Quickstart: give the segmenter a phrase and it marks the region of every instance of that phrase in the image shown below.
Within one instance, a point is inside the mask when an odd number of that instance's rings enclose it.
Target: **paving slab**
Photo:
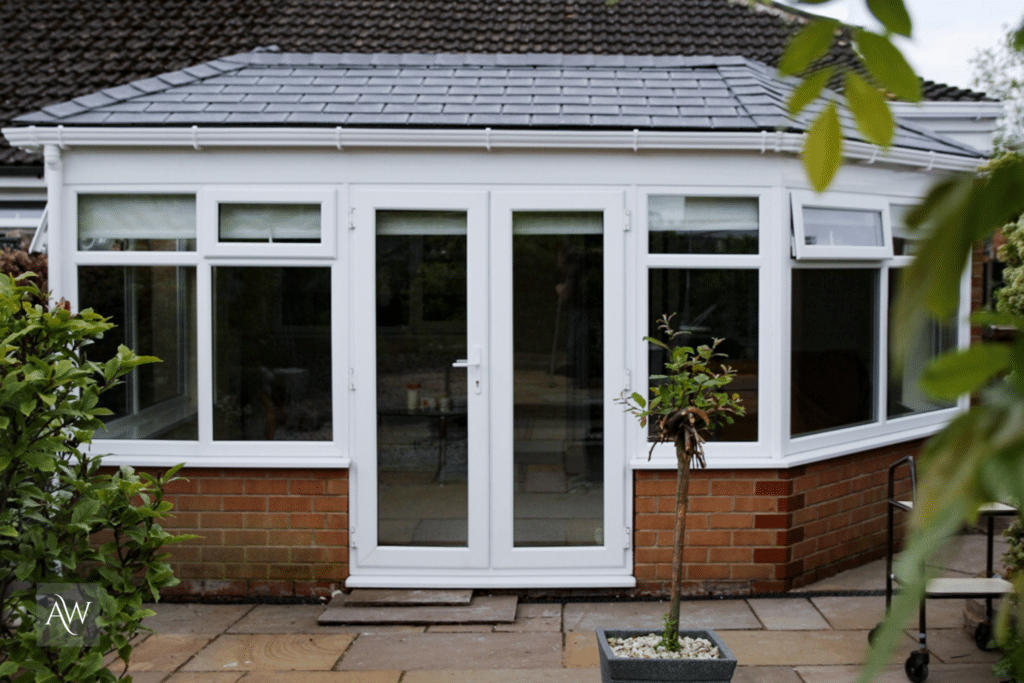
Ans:
[[[176,673],[171,675],[164,683],[237,683],[242,677],[245,672],[214,672],[192,673]],[[133,683],[137,680],[133,676]]]
[[[534,683],[541,680],[547,683],[600,683],[601,675],[599,670],[569,669],[506,669],[504,670],[454,670],[432,671],[407,671],[402,679],[402,683]]]
[[[221,636],[201,651],[181,669],[187,671],[262,670],[276,671],[295,670],[330,670],[357,636],[350,634],[329,634],[321,635],[299,634],[266,634],[230,635]],[[395,669],[396,667],[381,666],[376,668],[383,670]]]
[[[806,599],[752,599],[747,601],[750,607],[766,629],[773,630],[827,630],[831,628],[829,624],[810,601]]]
[[[245,675],[242,683],[398,683],[402,676],[402,671],[376,671],[354,672],[320,671],[289,672],[277,671],[265,671],[261,672],[251,672]]]
[[[927,633],[927,644],[933,660],[937,657],[942,663],[951,664],[983,663],[994,664],[1002,655],[997,651],[991,651],[987,652],[979,649],[963,628],[943,629],[929,627]],[[909,637],[916,639],[917,630],[906,631]]]
[[[159,634],[151,636],[138,645],[134,646],[130,658],[129,673],[156,671],[163,672],[175,671],[216,637],[212,634],[195,634],[179,633],[177,634]],[[110,668],[119,674],[123,669],[123,663],[116,659],[108,664]]]
[[[970,576],[974,576],[985,570],[987,558],[987,534],[964,534],[953,538],[928,562],[929,566],[942,568]],[[994,549],[993,553],[994,567],[998,570],[1003,568],[1002,556],[1008,550],[1008,542],[997,533],[994,539]]]
[[[510,624],[497,624],[493,629],[497,632],[562,632],[562,612],[563,608],[561,604],[518,604],[516,612],[516,620]]]
[[[450,669],[456,666],[467,669],[560,668],[562,656],[562,636],[558,633],[426,633],[393,635],[364,635],[359,637],[345,653],[336,670],[393,670]]]
[[[803,683],[794,669],[788,666],[737,666],[731,683]]]
[[[251,633],[305,633],[309,634],[356,633],[424,632],[424,626],[404,625],[320,625],[317,620],[324,611],[323,606],[311,605],[258,605],[225,632],[232,634]]]
[[[428,606],[374,607],[329,607],[318,617],[318,623],[325,625],[348,624],[422,624],[449,623],[510,623],[515,621],[517,596],[477,596],[470,605],[442,607]]]
[[[563,656],[563,667],[568,668],[598,668],[600,664],[596,635],[595,631],[577,631],[565,634],[565,642]]]
[[[405,590],[389,589],[354,589],[348,594],[341,594],[334,597],[331,602],[331,606],[348,606],[352,607],[367,606],[414,606],[437,605],[469,605],[473,597],[473,591],[468,589],[464,590],[416,589]]]
[[[150,672],[131,673],[132,677],[133,683],[163,683],[169,675],[168,672],[162,671],[148,671]]]
[[[852,591],[885,590],[885,559],[883,558],[843,572],[836,575],[796,589],[790,592],[796,594],[812,591]]]
[[[668,602],[604,602],[600,603],[570,603],[565,605],[563,616],[564,631],[591,630],[602,628],[651,629],[655,631],[662,631],[664,617],[668,610]],[[719,630],[761,628],[761,624],[745,601],[737,600],[705,601],[685,601],[680,608],[680,628],[709,628]]]
[[[990,666],[981,664],[951,665],[937,665],[930,662],[927,683],[988,683],[1001,680],[992,674]],[[855,683],[860,672],[860,666],[799,666],[795,668],[804,683]],[[907,683],[907,678],[902,665],[888,667],[875,679],[875,683]]]
[[[167,603],[143,605],[157,613],[143,620],[142,625],[151,629],[159,634],[184,633],[204,633],[215,634],[223,632],[241,619],[255,607],[250,604],[222,605]]]
[[[850,596],[848,597],[818,597],[810,599],[813,604],[834,629],[844,630],[873,629],[885,616],[885,596]],[[964,602],[961,598],[949,600],[929,600],[926,606],[926,617],[929,628],[951,628],[962,627],[964,622],[963,611]],[[917,623],[918,618],[916,610],[908,625]]]
[[[495,631],[494,625],[490,624],[440,624],[424,627],[428,633],[490,633]]]
[[[742,630],[720,632],[719,636],[733,652],[738,661],[746,665],[769,666],[833,665],[856,665],[862,662],[868,647],[867,631],[755,631]],[[897,657],[904,657],[913,647],[915,643],[908,638],[898,648]]]

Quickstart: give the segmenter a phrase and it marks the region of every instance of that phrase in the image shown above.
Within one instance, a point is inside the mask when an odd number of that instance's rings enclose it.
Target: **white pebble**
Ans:
[[[619,657],[641,659],[713,659],[720,658],[719,649],[706,639],[702,638],[679,637],[680,649],[674,652],[666,649],[660,645],[661,639],[661,634],[652,634],[644,636],[636,636],[625,638],[608,637],[608,643],[615,655]]]

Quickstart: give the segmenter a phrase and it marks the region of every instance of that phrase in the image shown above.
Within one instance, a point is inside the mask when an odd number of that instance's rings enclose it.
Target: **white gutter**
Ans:
[[[526,130],[516,129],[311,128],[287,127],[262,128],[200,127],[28,127],[4,128],[2,132],[12,145],[32,151],[43,145],[143,147],[188,147],[198,150],[213,147],[332,147],[337,149],[382,147],[393,148],[561,149],[684,150],[752,151],[800,154],[806,134],[777,132],[653,131]],[[937,152],[893,147],[885,151],[869,143],[844,140],[844,156],[848,159],[922,167],[927,170],[974,171],[985,159]]]
[[[997,119],[1003,116],[1004,112],[1002,101],[974,101],[970,102],[950,101],[925,101],[917,103],[899,102],[889,102],[890,108],[896,117],[909,117],[913,119],[940,118],[955,118],[968,120]]]

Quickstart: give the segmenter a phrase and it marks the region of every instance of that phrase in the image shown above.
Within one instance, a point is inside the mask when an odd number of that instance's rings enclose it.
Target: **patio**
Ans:
[[[510,683],[519,681],[590,682],[600,680],[594,629],[606,625],[659,628],[665,609],[662,602],[618,601],[612,602],[520,603],[514,623],[497,625],[317,626],[322,607],[315,605],[227,605],[161,604],[147,624],[157,632],[141,640],[133,653],[131,671],[137,683],[256,683],[260,682],[403,683]],[[694,601],[683,604],[686,623],[717,630],[741,663],[733,680],[739,683],[841,683],[854,681],[867,645],[867,634],[884,612],[884,596],[870,593],[884,590],[884,560],[880,560],[779,597]],[[930,683],[950,681],[997,681],[990,671],[999,653],[979,651],[964,627],[963,600],[929,601]],[[974,576],[985,551],[983,534],[969,534],[956,538],[940,563],[943,576]],[[912,624],[891,665],[878,680],[885,683],[906,682],[902,664],[915,645],[916,624]],[[997,539],[997,557],[1006,547]]]

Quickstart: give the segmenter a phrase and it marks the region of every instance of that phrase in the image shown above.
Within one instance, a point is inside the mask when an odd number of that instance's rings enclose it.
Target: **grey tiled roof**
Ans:
[[[285,126],[468,127],[749,131],[806,131],[810,116],[787,117],[784,105],[796,81],[778,78],[776,70],[742,57],[633,56],[473,54],[304,54],[261,51],[226,57],[205,64],[90,94],[16,118],[21,125],[156,126],[223,125]],[[976,150],[917,128],[900,124],[895,141],[897,146],[978,157]],[[848,111],[841,109],[841,120],[846,138],[862,139]]]
[[[626,0],[610,6],[603,0],[226,0],[8,0],[0,4],[0,116],[0,129],[18,115],[135,80],[150,83],[156,75],[176,69],[197,77],[195,64],[273,44],[293,53],[384,53],[455,54],[474,53],[608,55],[741,55],[776,67],[788,37],[806,23],[807,13],[780,5],[768,6],[743,0]],[[925,100],[973,101],[986,99],[983,93],[923,81]],[[40,166],[42,156],[12,147],[0,136],[0,172],[19,165]],[[846,30],[823,61],[842,66],[855,66],[857,61]]]

